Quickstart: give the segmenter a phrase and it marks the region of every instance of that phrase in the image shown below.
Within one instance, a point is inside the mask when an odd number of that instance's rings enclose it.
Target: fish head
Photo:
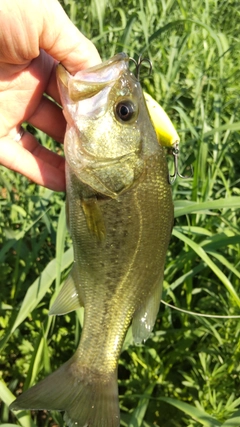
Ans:
[[[146,127],[146,123],[152,128],[149,116],[140,84],[134,75],[129,69],[129,57],[124,53],[119,53],[109,60],[92,68],[80,71],[74,76],[70,75],[62,65],[58,66],[57,74],[64,115],[68,124],[64,143],[66,159],[69,167],[78,178],[99,192],[112,197],[133,185],[143,172],[144,167],[142,143],[143,131]]]

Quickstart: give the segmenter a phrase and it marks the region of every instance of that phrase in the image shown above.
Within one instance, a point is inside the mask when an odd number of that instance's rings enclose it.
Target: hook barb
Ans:
[[[136,69],[136,77],[139,82],[140,80],[141,67],[142,67],[144,63],[147,64],[148,64],[148,72],[146,76],[143,77],[145,77],[150,76],[152,72],[152,68],[153,69],[151,60],[148,58],[142,58],[142,56],[140,55],[137,61],[133,58],[131,57],[128,59],[135,63]]]
[[[172,151],[172,153],[174,161],[174,171],[172,175],[170,174],[169,173],[168,180],[170,185],[172,185],[175,183],[177,176],[181,178],[182,179],[188,179],[192,178],[193,174],[193,168],[191,164],[190,169],[190,175],[185,176],[180,173],[179,171],[179,167],[178,162],[180,153],[178,140],[174,145]]]

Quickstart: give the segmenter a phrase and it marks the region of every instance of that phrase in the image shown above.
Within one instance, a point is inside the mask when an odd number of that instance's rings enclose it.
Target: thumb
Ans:
[[[43,2],[45,10],[43,16],[44,16],[43,21],[42,32],[40,36],[40,48],[44,49],[51,56],[62,63],[70,73],[74,74],[81,69],[84,69],[95,65],[101,62],[101,60],[97,50],[92,42],[83,35],[74,25],[68,17],[57,0],[48,0]]]

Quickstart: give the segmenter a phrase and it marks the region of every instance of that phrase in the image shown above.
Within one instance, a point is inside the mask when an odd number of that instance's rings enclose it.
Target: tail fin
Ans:
[[[81,367],[73,357],[56,371],[18,397],[10,406],[10,410],[30,409],[34,409],[38,410],[43,409],[50,410],[65,411],[64,419],[69,427],[119,427],[120,423],[120,418],[118,400],[118,396],[117,377],[115,373],[105,378],[85,367]]]

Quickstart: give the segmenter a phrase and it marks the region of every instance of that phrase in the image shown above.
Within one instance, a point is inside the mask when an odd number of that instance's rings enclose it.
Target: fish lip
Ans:
[[[80,72],[85,71],[90,72],[94,71],[98,71],[108,66],[123,60],[126,62],[130,61],[129,60],[129,56],[126,53],[122,52],[120,52],[111,58],[101,63],[83,70],[81,70],[75,73],[75,75]],[[57,69],[62,67],[63,68],[68,72],[70,76],[74,77],[74,75],[70,74],[64,65],[60,62],[57,67]]]
[[[129,61],[129,56],[124,53],[118,53],[112,58],[94,66],[89,68],[80,70],[73,76],[69,75],[71,83],[68,84],[74,84],[74,82],[83,82],[90,85],[100,83],[107,86],[113,84],[119,77],[119,76],[124,74],[130,68],[128,67]]]
[[[129,61],[129,57],[126,53],[122,52],[120,52],[111,58],[103,62],[92,67],[85,69],[87,70],[82,70],[85,71],[90,72],[94,71],[98,71],[109,66],[110,65],[114,65],[112,64],[125,60],[123,61],[127,62]]]
[[[126,53],[122,52],[117,54],[113,57],[101,63],[89,68],[78,71],[75,75],[70,74],[63,64],[59,63],[56,70],[57,78],[59,89],[62,85],[62,90],[66,91],[65,97],[67,97],[69,82],[82,77],[83,81],[87,80],[90,85],[92,81],[87,79],[86,78],[86,74],[91,76],[92,73],[96,73],[100,71],[113,66],[113,64],[124,61],[125,63],[129,63],[129,57]],[[115,78],[106,81],[106,85],[113,82],[117,79]],[[92,82],[95,83],[95,81]],[[61,95],[61,89],[60,92]]]

